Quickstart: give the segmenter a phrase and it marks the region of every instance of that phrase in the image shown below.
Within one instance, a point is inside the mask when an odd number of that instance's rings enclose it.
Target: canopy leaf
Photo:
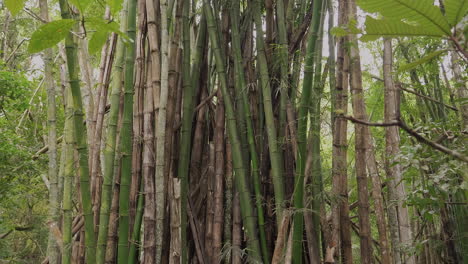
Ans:
[[[91,37],[88,44],[88,50],[90,54],[94,54],[98,52],[103,46],[106,42],[109,34],[107,31],[96,31]]]
[[[71,19],[64,19],[58,20],[43,25],[39,28],[33,33],[29,44],[28,51],[31,53],[35,53],[54,46],[66,37],[69,32],[77,22]]]
[[[467,15],[468,11],[468,0],[446,0],[445,3],[445,7],[446,17],[448,21],[451,26],[455,26],[458,22],[460,22],[465,15]]]
[[[6,6],[13,16],[14,16],[20,12],[24,6],[24,4],[26,0],[5,0],[5,2],[4,2]]]
[[[107,4],[108,4],[111,10],[111,13],[115,15],[117,13],[122,9],[123,0],[107,0]]]
[[[442,37],[445,33],[431,30],[432,29],[420,26],[415,26],[396,20],[383,19],[379,20],[373,18],[369,16],[367,16],[365,24],[366,28],[366,34],[361,37],[361,41],[369,41],[374,40],[380,37],[412,36],[421,36],[438,37]]]
[[[446,18],[444,17],[439,8],[434,5],[432,0],[384,0],[386,1],[378,0],[359,0],[358,3],[361,8],[366,11],[372,13],[380,13],[383,17],[390,18],[393,20],[402,20],[411,24],[415,24],[416,28],[433,33],[430,35],[451,35],[451,28]],[[424,34],[416,34],[420,36]]]

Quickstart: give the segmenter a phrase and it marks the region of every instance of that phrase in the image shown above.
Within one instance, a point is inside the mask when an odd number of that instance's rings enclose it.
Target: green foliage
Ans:
[[[47,214],[47,191],[40,175],[46,173],[46,164],[43,158],[36,161],[31,160],[31,155],[44,145],[39,135],[44,135],[41,124],[45,121],[45,116],[36,107],[43,98],[41,93],[37,94],[31,106],[28,103],[34,91],[35,83],[27,80],[24,74],[0,64],[0,236],[7,235],[0,240],[0,262],[11,263],[36,263],[32,260],[42,259],[47,245],[47,227],[43,224]],[[17,122],[27,107],[31,107],[31,112],[25,119],[21,129],[16,130]]]
[[[125,33],[121,32],[119,28],[119,24],[114,21],[110,22],[100,18],[91,17],[86,19],[86,27],[94,30],[95,31],[92,35],[89,41],[89,45],[88,50],[90,54],[94,54],[101,50],[102,47],[105,43],[110,33],[113,32],[117,33],[123,40],[125,42],[131,41]]]
[[[26,0],[5,0],[5,4],[6,6],[9,10],[13,16],[14,16],[19,13],[22,9]]]
[[[422,58],[415,61],[411,63],[406,64],[398,68],[400,69],[397,70],[402,71],[407,71],[415,68],[420,65],[428,62],[444,53],[448,51],[449,50],[443,49],[445,50],[438,50],[430,53]]]
[[[389,0],[385,1],[377,0],[359,0],[357,4],[364,10],[371,13],[379,13],[385,18],[377,20],[369,16],[366,18],[366,34],[362,40],[373,40],[379,37],[408,36],[426,36],[439,37],[451,35],[451,29],[456,23],[460,21],[468,9],[468,2],[464,0],[462,1],[456,0],[446,1],[446,17],[442,13],[439,7],[435,6],[431,0]]]
[[[361,41],[372,41],[382,37],[410,36],[421,36],[438,37],[442,37],[444,34],[438,31],[432,30],[423,26],[418,26],[412,25],[393,19],[388,19],[386,18],[377,20],[369,16],[367,16],[365,24],[366,28],[366,34],[361,37]]]
[[[104,31],[96,31],[91,37],[88,44],[88,50],[90,54],[94,54],[98,52],[103,46],[106,42],[108,38],[109,35],[108,32]]]
[[[467,15],[468,9],[468,1],[466,0],[446,0],[445,3],[445,7],[446,17],[449,23],[452,27],[456,26],[457,23],[461,21],[463,17]]]
[[[23,111],[27,106],[27,90],[26,90],[30,83],[22,76],[7,70],[3,65],[1,65],[0,72],[0,112],[3,112],[4,115],[8,115],[7,112],[16,110],[17,111]]]
[[[110,6],[111,12],[111,13],[115,15],[117,13],[122,9],[123,0],[107,0],[107,4]]]
[[[32,34],[28,49],[30,53],[35,53],[54,46],[66,37],[69,32],[77,22],[71,19],[63,19],[55,21],[45,24],[38,29]]]

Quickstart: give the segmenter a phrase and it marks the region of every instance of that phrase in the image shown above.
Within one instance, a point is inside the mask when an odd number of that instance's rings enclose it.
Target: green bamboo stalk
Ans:
[[[141,180],[140,185],[136,212],[135,221],[132,234],[130,247],[129,251],[128,264],[135,264],[137,260],[137,244],[140,238],[141,226],[143,218],[144,206],[144,197],[143,193],[144,189],[144,182],[145,181]]]
[[[75,162],[73,144],[74,146],[73,125],[73,115],[72,100],[70,91],[67,88],[65,98],[66,104],[65,117],[64,136],[65,142],[63,150],[65,153],[65,161],[63,187],[63,199],[62,204],[63,215],[62,238],[63,242],[62,261],[63,264],[71,264],[72,242],[72,217],[73,205],[72,201],[73,187],[73,180],[74,166]]]
[[[234,56],[235,82],[235,86],[236,96],[241,99],[243,111],[245,118],[248,146],[251,158],[251,167],[257,212],[259,231],[260,244],[263,256],[264,263],[269,263],[269,257],[266,238],[264,213],[262,204],[263,202],[263,197],[261,191],[261,182],[259,172],[259,167],[258,154],[256,149],[254,131],[253,129],[252,118],[246,90],[246,84],[242,62],[241,49],[239,31],[239,1],[232,0],[231,7],[231,26],[232,44]]]
[[[304,173],[306,156],[307,126],[307,119],[309,107],[311,90],[312,90],[314,69],[314,61],[316,49],[316,43],[318,36],[320,21],[320,13],[322,9],[323,0],[318,0],[313,2],[313,8],[312,21],[310,29],[304,68],[304,77],[302,93],[298,113],[298,123],[297,136],[298,150],[296,168],[295,189],[293,195],[293,203],[296,210],[293,222],[293,234],[292,257],[293,263],[302,263],[302,249],[303,227],[303,214],[301,210],[303,206]]]
[[[190,65],[191,60],[190,45],[190,23],[189,19],[190,5],[190,0],[184,0],[182,18],[183,57],[182,67],[183,77],[183,112],[181,132],[179,159],[178,172],[181,185],[180,188],[181,209],[180,213],[181,221],[181,263],[188,263],[187,219],[188,184],[188,180],[190,157],[190,153],[192,134],[192,122],[194,111],[194,97],[196,92],[194,89],[199,87],[192,84],[198,84],[200,76],[200,72],[195,72],[191,77]],[[194,65],[199,65],[203,55],[203,46],[206,36],[206,27],[201,27],[197,42],[196,60]]]
[[[284,136],[286,129],[286,106],[288,101],[289,85],[289,78],[288,74],[289,66],[288,62],[289,60],[288,44],[286,28],[285,14],[286,12],[284,4],[284,0],[277,0],[276,3],[276,17],[278,33],[278,54],[280,65],[280,102],[279,125],[279,131],[278,144],[285,144]],[[279,228],[282,220],[282,215],[277,215],[277,224]],[[280,148],[280,153],[282,158],[282,148]]]
[[[312,215],[314,235],[315,245],[320,246],[320,206],[323,201],[321,195],[323,188],[321,157],[321,152],[320,148],[321,144],[321,100],[323,96],[323,84],[321,76],[322,68],[322,56],[323,34],[323,22],[324,22],[326,3],[322,4],[322,10],[320,14],[320,24],[318,36],[316,41],[315,64],[313,83],[313,88],[310,100],[310,126],[311,134],[309,140],[312,153],[311,173],[312,185]]]
[[[268,143],[271,163],[271,172],[273,180],[277,225],[277,227],[281,225],[284,197],[283,166],[283,161],[282,154],[278,146],[278,140],[272,105],[270,81],[265,50],[265,45],[263,37],[262,21],[260,11],[261,6],[258,0],[254,4],[254,21],[257,34],[256,39],[257,55],[258,65],[260,73],[260,84],[262,88],[263,102],[265,121],[268,139]],[[283,96],[285,100],[287,98]]]
[[[255,217],[253,213],[253,209],[250,198],[249,185],[247,181],[247,176],[245,172],[245,166],[243,161],[239,137],[239,133],[236,124],[236,119],[234,115],[234,111],[232,101],[228,89],[224,61],[219,44],[217,29],[213,13],[208,0],[204,0],[204,11],[207,21],[208,30],[211,46],[214,53],[217,72],[220,82],[220,86],[225,105],[228,133],[229,139],[231,143],[235,176],[236,189],[239,190],[242,215],[246,234],[248,238],[247,242],[252,262],[257,262],[261,261],[260,252],[260,248],[256,232]]]
[[[116,59],[113,68],[112,85],[111,83],[112,92],[110,98],[110,109],[107,127],[106,142],[104,152],[104,168],[100,214],[100,223],[98,232],[98,236],[96,258],[96,263],[104,263],[105,259],[110,212],[112,196],[112,184],[114,172],[114,168],[115,154],[117,131],[120,102],[120,95],[122,88],[122,74],[124,65],[125,49],[125,45],[120,37],[117,42],[116,53]],[[126,29],[127,5],[127,0],[125,0],[124,7],[121,14],[121,24],[120,29],[123,33]]]
[[[128,260],[129,213],[128,213],[132,163],[132,141],[133,105],[134,83],[134,66],[135,60],[136,14],[137,0],[128,0],[127,30],[127,35],[131,42],[126,46],[125,63],[124,95],[123,124],[120,136],[121,152],[121,176],[120,183],[119,206],[118,250],[117,264],[127,264]]]
[[[73,33],[69,32],[65,40],[65,44],[69,79],[71,90],[71,95],[73,99],[73,108],[74,136],[76,140],[76,148],[78,152],[79,162],[80,187],[82,208],[83,208],[85,236],[86,258],[86,263],[95,263],[96,251],[96,242],[94,230],[93,217],[91,198],[88,159],[88,149],[86,137],[86,127],[84,123],[84,116],[82,100],[80,88],[80,81],[78,75],[77,60],[77,49],[76,44],[73,38]],[[68,19],[72,18],[68,5],[66,0],[59,0],[62,19]]]

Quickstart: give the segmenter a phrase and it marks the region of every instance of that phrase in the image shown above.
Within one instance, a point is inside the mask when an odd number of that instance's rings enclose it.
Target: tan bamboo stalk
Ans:
[[[169,264],[177,264],[181,263],[182,248],[181,239],[181,220],[180,216],[181,212],[181,186],[180,179],[176,178],[172,178],[168,188],[172,188],[171,189],[168,196],[171,204],[170,216],[171,236],[169,256]]]
[[[214,209],[213,232],[213,248],[214,254],[213,263],[218,263],[220,260],[222,245],[222,238],[224,206],[223,200],[224,184],[225,163],[224,152],[225,148],[224,137],[224,125],[225,121],[224,114],[224,108],[222,98],[220,98],[217,105],[215,125],[215,136],[214,140],[215,156],[215,164],[214,187]]]
[[[166,120],[169,84],[168,82],[169,72],[168,47],[169,49],[168,16],[168,4],[166,0],[161,0],[160,3],[161,16],[160,14],[161,36],[161,83],[159,105],[159,109],[156,132],[156,146],[157,144],[155,166],[156,164],[155,179],[156,219],[156,254],[154,263],[159,264],[162,260],[162,251],[164,230],[165,208],[166,200],[165,196],[166,192],[165,171],[166,166],[170,166],[169,164],[165,164],[166,158],[165,146],[166,138]]]
[[[209,142],[207,147],[209,155],[208,167],[206,176],[207,178],[206,182],[207,186],[206,196],[206,205],[205,226],[206,230],[205,235],[205,250],[207,257],[208,262],[214,262],[215,252],[211,249],[213,249],[213,233],[214,211],[214,189],[215,159],[215,155],[214,146],[213,142]]]
[[[78,57],[78,61],[80,69],[80,73],[81,81],[83,85],[81,86],[84,109],[86,110],[87,141],[89,146],[93,143],[94,129],[94,125],[93,118],[95,110],[95,100],[93,92],[94,90],[94,80],[92,71],[93,71],[90,58],[88,51],[88,39],[84,38],[77,39]],[[84,34],[85,30],[86,30],[82,24],[80,28],[80,33]],[[94,181],[93,180],[90,168],[90,176],[91,186]],[[90,159],[88,164],[92,164]]]
[[[241,211],[239,197],[239,193],[236,191],[233,197],[232,205],[233,207],[232,233],[231,262],[233,264],[239,264],[243,263],[242,260],[242,232],[241,215]]]
[[[180,77],[182,57],[182,50],[180,47],[182,27],[182,14],[184,5],[184,1],[176,1],[175,18],[175,24],[173,30],[171,29],[169,36],[168,58],[169,62],[168,83],[168,97],[167,102],[165,142],[164,145],[165,159],[164,164],[166,164],[164,171],[164,178],[167,183],[171,174],[174,178],[173,172],[175,167],[171,162],[174,146],[174,137],[173,139],[175,119],[177,94],[181,87]],[[167,15],[172,18],[172,13],[168,13]]]
[[[347,171],[347,122],[344,118],[339,118],[335,116],[334,120],[332,166],[332,194],[334,198],[332,205],[332,232],[330,242],[327,246],[327,254],[334,252],[337,254],[344,254],[339,250],[344,247],[350,248],[351,245],[345,245],[350,240],[343,241],[343,233],[346,238],[350,237],[350,232],[348,210]],[[341,37],[338,40],[335,97],[335,112],[347,113],[348,97],[348,91],[347,60],[345,54],[345,38]],[[347,1],[339,0],[339,25],[347,24]]]
[[[224,245],[227,247],[232,247],[233,243],[233,235],[232,237],[233,231],[233,177],[232,158],[231,149],[230,145],[228,141],[226,141],[225,154],[226,152],[225,161],[226,159],[225,172],[225,176],[224,181],[225,179],[224,198],[225,196],[224,203],[224,226],[223,224],[224,232],[223,230],[224,238]],[[225,260],[226,262],[230,262],[231,258],[227,257]]]
[[[94,201],[94,213],[95,223],[99,223],[99,219],[101,199],[101,191],[103,180],[101,166],[101,161],[100,157],[101,153],[102,133],[104,125],[104,117],[106,110],[108,91],[112,66],[114,59],[117,40],[117,34],[112,34],[112,35],[103,48],[101,56],[102,58],[100,66],[100,76],[98,82],[98,86],[97,109],[94,114],[93,122],[95,122],[94,129],[93,143],[90,147],[90,162],[91,179],[95,179],[92,183],[92,194]]]
[[[90,174],[92,179],[95,179],[97,174],[94,173],[94,167],[97,167],[96,162],[93,161],[94,156],[95,158],[96,147],[98,148],[101,146],[96,146],[96,141],[95,136],[98,134],[97,131],[99,115],[99,111],[103,100],[105,106],[107,99],[107,95],[104,101],[102,98],[105,93],[103,89],[104,85],[104,80],[107,72],[107,68],[110,57],[108,57],[109,48],[112,44],[117,34],[113,33],[106,41],[104,45],[101,50],[99,66],[99,74],[97,82],[96,97],[96,111],[94,111],[92,119],[94,129],[95,128],[92,145],[90,147]],[[105,21],[110,19],[110,7],[106,6],[104,17]],[[93,188],[95,188],[95,181],[92,184],[92,189],[93,197],[95,197],[95,192]]]
[[[369,209],[369,197],[366,164],[366,154],[369,144],[368,127],[360,124],[355,124],[355,165],[358,195],[359,234],[360,238],[360,263],[369,264],[373,263],[373,253]],[[353,116],[361,120],[368,120],[364,99],[364,95],[362,85],[362,77],[361,66],[358,42],[356,35],[348,35],[348,41],[352,44],[349,51],[350,61],[350,87],[352,96]],[[349,1],[349,19],[356,19],[356,9],[355,0]]]
[[[159,103],[161,83],[160,45],[160,40],[159,17],[159,1],[147,0],[146,4],[148,35],[148,40],[150,56],[150,61],[151,65],[148,71],[148,75],[150,75],[153,98],[154,116],[154,133],[159,125],[158,119],[159,113]],[[142,241],[145,246],[143,253],[143,263],[155,263],[156,251],[156,205],[155,188],[156,188],[154,175],[143,174],[143,179],[144,185],[144,197],[145,201],[143,217],[143,229],[145,230]],[[153,159],[156,160],[155,145],[155,141],[153,138]],[[163,204],[160,208],[164,208]]]
[[[47,104],[48,134],[47,138],[48,142],[48,167],[49,191],[49,221],[58,224],[60,220],[60,206],[57,164],[57,146],[56,123],[56,114],[55,87],[53,77],[52,67],[53,53],[52,48],[50,48],[45,50],[43,55],[44,65],[44,81],[47,91]],[[58,241],[52,233],[49,233],[47,252],[49,259],[49,263],[54,264],[59,262],[59,254]],[[49,21],[48,6],[47,0],[40,0],[39,3],[41,17],[46,21]]]
[[[406,196],[405,184],[402,180],[401,168],[399,164],[393,164],[396,157],[400,152],[399,146],[400,142],[399,130],[398,126],[385,127],[386,133],[386,151],[385,168],[389,181],[389,196],[397,211],[400,241],[401,245],[393,245],[394,247],[409,246],[412,242],[412,235],[409,218],[408,208],[403,205],[403,202]],[[398,90],[394,84],[391,74],[392,68],[392,57],[391,40],[386,40],[384,46],[384,73],[385,95],[385,123],[399,120],[399,112]],[[414,264],[415,260],[414,256],[405,254],[402,254],[402,262],[410,264]]]

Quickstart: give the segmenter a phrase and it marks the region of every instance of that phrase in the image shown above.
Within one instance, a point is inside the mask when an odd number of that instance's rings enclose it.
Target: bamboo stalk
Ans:
[[[245,166],[243,161],[239,137],[239,133],[236,124],[236,120],[234,113],[233,105],[228,91],[224,60],[219,44],[218,35],[216,31],[216,27],[213,12],[208,1],[204,0],[204,11],[207,21],[208,30],[211,46],[215,56],[216,68],[220,82],[221,90],[225,104],[228,135],[231,143],[235,175],[236,188],[240,193],[241,208],[246,233],[248,237],[247,243],[250,250],[250,256],[253,261],[260,261],[261,258],[260,249],[256,232],[256,228],[255,219],[253,215],[253,209],[250,198],[250,193],[245,170]]]
[[[83,122],[84,120],[84,116],[82,100],[80,88],[80,82],[78,77],[77,60],[77,51],[76,44],[73,38],[73,33],[70,32],[65,39],[65,44],[69,79],[71,90],[71,95],[73,99],[73,112],[74,134],[76,141],[76,148],[78,152],[79,160],[80,189],[81,197],[81,201],[85,222],[85,234],[86,256],[86,261],[89,263],[94,263],[96,255],[96,242],[94,230],[93,217],[91,198],[88,159],[88,148],[86,138],[86,127]],[[63,19],[69,19],[72,17],[70,13],[69,6],[65,0],[59,0],[61,15]]]
[[[98,235],[96,258],[96,263],[104,263],[106,252],[111,203],[112,197],[112,185],[114,173],[114,163],[116,159],[115,150],[116,146],[118,122],[120,103],[120,96],[122,88],[122,74],[124,65],[125,49],[125,45],[120,37],[117,42],[116,53],[116,59],[113,68],[112,86],[112,91],[110,99],[110,109],[107,127],[106,142],[104,150],[104,165],[103,184],[101,193],[100,212],[100,221]],[[127,6],[125,4],[121,14],[122,23],[120,30],[125,31],[126,29]],[[127,0],[125,2],[127,5]]]

